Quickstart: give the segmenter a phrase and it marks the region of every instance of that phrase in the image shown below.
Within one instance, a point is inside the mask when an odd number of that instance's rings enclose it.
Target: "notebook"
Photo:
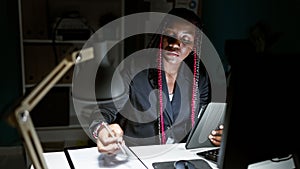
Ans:
[[[223,124],[225,115],[226,107],[227,103],[214,102],[210,102],[203,111],[201,109],[198,116],[198,120],[197,122],[191,131],[188,138],[185,146],[187,150],[188,149],[198,148],[205,147],[214,147],[214,146],[208,138],[208,137],[212,130],[218,129],[219,125]]]

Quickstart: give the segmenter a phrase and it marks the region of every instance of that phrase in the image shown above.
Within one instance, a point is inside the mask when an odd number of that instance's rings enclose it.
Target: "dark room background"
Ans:
[[[201,0],[201,13],[204,24],[204,30],[219,54],[223,63],[226,71],[229,69],[227,57],[225,50],[225,43],[229,40],[246,40],[250,38],[250,31],[259,23],[267,30],[266,34],[269,36],[268,44],[271,44],[267,52],[284,56],[287,55],[300,58],[300,45],[299,41],[300,1],[298,0],[288,0],[284,1],[280,0],[230,0],[225,1],[221,0]],[[0,75],[1,79],[0,88],[0,116],[4,115],[22,95],[23,92],[21,67],[19,23],[18,4],[18,0],[2,0],[0,3],[0,17],[2,22],[1,27],[1,48]],[[22,144],[16,130],[8,125],[5,121],[0,120],[0,146],[14,146]],[[151,2],[151,0],[139,0],[137,3],[129,2],[125,5],[127,13],[139,12],[139,5]]]

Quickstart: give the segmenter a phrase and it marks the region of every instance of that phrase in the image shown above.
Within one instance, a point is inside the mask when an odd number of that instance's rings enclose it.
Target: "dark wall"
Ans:
[[[202,0],[203,6],[203,13],[202,11],[205,32],[214,45],[220,56],[225,64],[227,63],[225,53],[224,51],[225,41],[229,39],[245,39],[249,38],[249,31],[257,22],[261,22],[269,27],[269,33],[278,33],[278,39],[274,43],[271,50],[275,53],[280,54],[300,54],[299,41],[296,39],[300,37],[299,31],[300,9],[300,1],[296,0],[280,1],[282,0],[253,0],[249,1],[229,0],[224,1],[214,0]]]
[[[0,29],[1,45],[0,78],[1,78],[0,89],[1,96],[0,97],[0,113],[1,117],[14,103],[22,94],[22,83],[21,68],[20,45],[20,40],[18,14],[18,0],[2,0],[0,7],[0,19],[2,23]],[[0,145],[14,145],[20,143],[19,137],[16,129],[11,127],[1,118],[0,125],[0,130],[1,134],[0,141]]]

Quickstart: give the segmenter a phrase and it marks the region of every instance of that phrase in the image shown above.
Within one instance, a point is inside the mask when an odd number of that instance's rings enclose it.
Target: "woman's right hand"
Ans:
[[[98,149],[99,152],[105,154],[110,155],[117,154],[120,150],[120,146],[119,148],[118,144],[123,145],[121,144],[125,144],[123,138],[123,131],[119,125],[117,124],[112,124],[108,125],[113,135],[112,137],[111,135],[105,127],[105,126],[102,125],[99,130],[98,133],[97,145]]]

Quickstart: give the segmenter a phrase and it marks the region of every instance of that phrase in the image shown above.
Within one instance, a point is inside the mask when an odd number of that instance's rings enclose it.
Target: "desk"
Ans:
[[[64,152],[52,152],[48,153],[43,153],[43,155],[45,159],[46,163],[48,167],[48,169],[71,169],[68,162]],[[30,169],[34,169],[33,165],[31,165]]]
[[[217,169],[217,165],[197,155],[196,154],[196,153],[201,151],[205,151],[212,148],[203,148],[193,149],[187,150],[185,147],[185,143],[181,143],[177,144],[172,144],[160,145],[144,146],[130,147],[132,150],[139,158],[149,169],[153,169],[152,164],[152,163],[156,162],[173,161],[184,160],[199,159],[203,159],[208,162],[210,166],[214,169]]]
[[[103,166],[101,155],[98,151],[96,147],[78,149],[70,150],[71,155],[76,169],[94,169],[105,168],[109,169],[114,168],[120,169],[135,168],[146,168],[153,169],[152,164],[154,162],[176,161],[179,160],[204,159],[203,158],[195,154],[201,151],[205,151],[212,148],[201,148],[186,150],[184,142],[178,144],[155,145],[147,146],[142,146],[130,147],[131,150],[136,156],[129,158],[128,162],[117,164],[113,166]],[[52,152],[50,153],[43,153],[44,156],[49,169],[71,169],[67,159],[64,152]],[[268,160],[262,162],[249,165],[248,169],[271,169],[294,168],[293,158],[292,159],[278,163],[274,163]],[[218,169],[217,165],[205,159],[213,169]],[[32,166],[31,169],[35,169]]]
[[[203,159],[194,153],[201,151],[207,150],[207,148],[189,150],[185,150],[184,143],[179,144],[155,145],[148,146],[144,146],[130,147],[131,151],[139,157],[137,158],[131,153],[129,160],[125,163],[121,163],[115,165],[114,167],[110,166],[102,166],[103,162],[99,153],[96,147],[77,149],[73,149],[68,152],[73,160],[73,163],[76,169],[87,169],[112,168],[120,168],[124,169],[129,168],[146,168],[153,169],[152,162],[171,161],[175,160]],[[71,168],[67,159],[64,152],[51,152],[43,154],[49,169],[71,169]],[[216,165],[210,162],[209,162],[213,169],[217,169]],[[35,169],[32,165],[30,169]]]
[[[200,152],[208,150],[213,148],[201,148],[186,150],[184,142],[179,144],[156,145],[149,146],[145,146],[131,147],[131,148],[140,159],[149,169],[153,169],[152,164],[152,163],[156,162],[173,161],[183,160],[200,159],[204,159],[202,158],[195,154],[198,152]],[[248,169],[294,169],[295,165],[293,160],[292,158],[290,159],[285,161],[279,162],[273,162],[270,160],[268,160],[248,165]],[[218,169],[217,165],[205,159],[203,160],[207,161],[210,166],[214,169]]]

